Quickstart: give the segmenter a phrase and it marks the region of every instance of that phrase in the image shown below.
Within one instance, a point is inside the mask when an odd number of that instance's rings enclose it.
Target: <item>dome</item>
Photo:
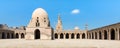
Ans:
[[[32,19],[31,19],[29,24],[28,27],[50,27],[50,24],[47,12],[43,9],[42,8],[38,8],[34,10],[32,15]]]
[[[73,29],[78,30],[80,28],[77,26]]]
[[[48,15],[46,11],[42,8],[38,8],[34,10],[32,16],[32,18],[40,17],[38,18],[44,17],[48,17]]]

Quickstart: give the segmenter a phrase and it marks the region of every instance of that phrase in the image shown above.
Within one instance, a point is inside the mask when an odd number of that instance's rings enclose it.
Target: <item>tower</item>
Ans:
[[[60,14],[58,14],[58,21],[56,27],[56,31],[62,31],[62,22],[60,16]]]
[[[85,24],[85,29],[87,32],[88,28],[88,24]]]
[[[26,34],[25,39],[51,39],[52,37],[52,28],[50,27],[50,23],[47,12],[43,9],[42,8],[38,8],[36,9],[35,9],[32,15],[32,18],[26,28]]]

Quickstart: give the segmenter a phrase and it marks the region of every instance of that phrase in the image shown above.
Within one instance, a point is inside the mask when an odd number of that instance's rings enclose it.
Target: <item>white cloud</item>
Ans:
[[[78,9],[74,9],[74,11],[73,9],[71,13],[74,14],[79,14],[80,12],[80,10]]]

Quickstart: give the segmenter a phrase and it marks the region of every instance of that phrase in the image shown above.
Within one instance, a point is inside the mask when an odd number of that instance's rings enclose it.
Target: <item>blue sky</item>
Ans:
[[[84,29],[86,23],[87,25],[88,23],[88,29],[92,29],[100,27],[107,25],[116,23],[120,21],[120,0],[28,0],[30,1],[26,0],[0,0],[0,24],[6,24],[11,27],[12,26],[23,26],[21,25],[26,26],[28,24],[30,19],[31,19],[32,13],[36,8],[42,8],[46,10],[49,16],[50,22],[52,27],[55,28],[55,26],[57,22],[57,18],[58,16],[56,15],[61,14],[61,17],[63,25],[63,29],[74,29],[75,26],[77,26],[81,29]],[[77,11],[73,11],[74,10],[78,10]],[[73,14],[72,11],[74,12]]]

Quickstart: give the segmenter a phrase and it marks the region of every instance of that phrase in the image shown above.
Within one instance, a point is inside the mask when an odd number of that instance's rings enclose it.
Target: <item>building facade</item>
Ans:
[[[56,25],[56,27],[54,30],[50,25],[50,23],[47,12],[43,9],[42,8],[38,8],[34,10],[32,16],[31,20],[30,21],[27,26],[15,27],[9,27],[5,24],[0,24],[0,39],[20,39],[33,40],[38,39],[42,40],[46,40],[61,39],[89,39],[104,40],[120,40],[120,23],[117,23],[110,25],[105,26],[98,28],[90,30],[87,29],[87,25],[86,24],[86,29],[84,30],[80,30],[79,27],[76,27],[72,30],[64,30],[62,25],[62,21],[60,17],[60,13],[58,16],[58,21]]]
[[[88,39],[92,39],[105,40],[120,40],[120,23],[116,23],[114,24],[113,24],[106,26],[98,28],[91,30],[88,31],[87,36],[88,34]]]
[[[87,39],[87,30],[80,30],[79,27],[76,26],[73,30],[63,30],[62,25],[62,21],[60,17],[60,15],[58,15],[58,21],[56,27],[56,29],[54,31],[54,36],[55,38],[53,39]]]
[[[0,39],[24,39],[25,37],[25,31],[26,33],[25,29],[26,31],[25,26],[17,27],[9,27],[5,24],[0,24]]]
[[[29,23],[27,27],[26,28],[26,34],[25,39],[52,39],[52,29],[50,25],[50,23],[47,12],[43,9],[42,8],[38,8],[33,12],[32,17],[32,18]]]

